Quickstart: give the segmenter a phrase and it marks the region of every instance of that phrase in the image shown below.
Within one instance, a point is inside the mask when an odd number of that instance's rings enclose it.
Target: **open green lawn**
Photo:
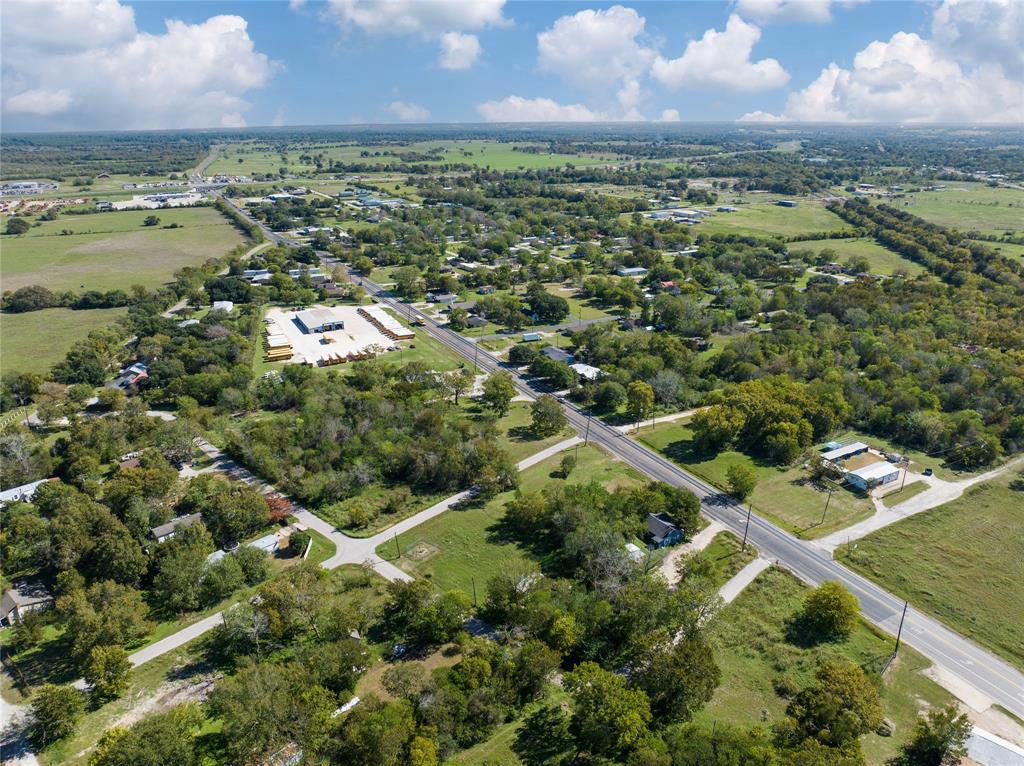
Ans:
[[[833,250],[835,254],[832,260],[841,263],[852,257],[859,256],[866,257],[870,263],[872,273],[889,275],[899,268],[911,276],[925,272],[924,268],[918,264],[902,257],[877,243],[872,238],[855,238],[853,239],[805,240],[789,243],[789,250],[794,253],[804,250],[809,250],[816,254],[825,249]]]
[[[710,726],[716,720],[747,727],[756,725],[769,726],[783,719],[788,700],[779,693],[780,688],[798,691],[812,682],[815,670],[822,660],[845,658],[872,672],[879,672],[893,651],[894,640],[862,622],[849,638],[840,642],[811,645],[791,638],[787,629],[789,621],[800,609],[806,587],[790,574],[780,569],[772,568],[761,574],[732,604],[725,607],[711,628],[716,659],[722,671],[721,683],[710,703],[695,719]],[[940,705],[952,700],[945,691],[920,673],[930,663],[904,644],[899,656],[887,673],[881,691],[886,716],[895,724],[895,735],[886,739],[874,734],[867,735],[861,740],[869,765],[881,766],[910,734],[916,716],[923,705]]]
[[[1012,259],[1016,259],[1024,262],[1024,245],[1020,244],[998,242],[976,241],[979,244],[983,245],[999,252],[1003,255]],[[1021,216],[1024,217],[1024,212]]]
[[[614,319],[613,315],[600,307],[591,299],[581,299],[576,296],[577,290],[572,287],[566,287],[556,284],[549,284],[545,286],[548,292],[563,298],[569,303],[570,311],[569,315],[565,321],[570,322],[579,320],[602,319]]]
[[[588,156],[561,154],[516,152],[513,147],[528,145],[520,142],[508,143],[486,140],[465,140],[461,141],[431,141],[411,142],[405,145],[373,146],[328,142],[304,144],[294,143],[288,147],[286,164],[279,152],[265,144],[232,145],[225,148],[209,168],[208,173],[249,174],[277,173],[281,167],[286,166],[291,174],[301,175],[315,172],[315,165],[300,163],[299,158],[302,154],[314,155],[321,154],[329,161],[381,165],[401,162],[395,154],[412,153],[425,153],[435,149],[444,150],[429,160],[428,164],[465,164],[497,170],[512,170],[518,168],[536,168],[559,167],[569,163],[577,166],[597,164],[614,160],[614,156]],[[365,150],[371,156],[361,156]]]
[[[17,314],[0,313],[0,368],[6,373],[18,371],[44,374],[76,344],[84,340],[91,331],[109,326],[127,314],[126,308],[79,310],[55,308]]]
[[[921,609],[927,610],[961,633],[992,649],[1019,667],[1024,669],[1024,588],[1024,492],[1011,490],[1008,485],[1017,472],[1013,470],[996,479],[970,488],[960,498],[904,520],[862,538],[849,550],[842,545],[836,555],[845,563]]]
[[[892,206],[937,224],[966,231],[980,231],[986,233],[1001,233],[1005,231],[1020,231],[1024,226],[1024,191],[1014,189],[989,187],[985,183],[945,182],[946,190],[908,194],[905,198],[888,201]]]
[[[751,498],[755,511],[770,518],[784,528],[803,538],[817,538],[848,526],[872,515],[875,509],[867,498],[844,489],[837,489],[829,501],[827,491],[811,483],[802,467],[777,467],[759,462],[741,452],[727,450],[711,457],[697,453],[692,446],[693,433],[682,421],[656,425],[654,429],[644,426],[636,437],[705,480],[721,488],[727,487],[727,470],[732,464],[742,463],[751,466],[757,473],[758,483]]]
[[[726,583],[757,556],[757,551],[753,546],[748,544],[745,551],[742,546],[742,540],[729,531],[722,531],[715,535],[703,552],[710,560],[714,566],[716,583],[720,586]]]
[[[887,494],[882,497],[882,502],[885,507],[890,508],[911,498],[927,490],[930,486],[925,482],[919,480],[906,485],[900,490]]]
[[[714,213],[694,228],[695,233],[727,233],[760,236],[782,235],[789,236],[850,229],[850,225],[826,209],[822,203],[808,198],[796,198],[798,205],[795,209],[780,206],[774,203],[785,195],[766,194],[747,197],[748,204],[738,204],[739,211],[729,213]],[[719,202],[732,206],[732,202]]]
[[[244,240],[242,234],[214,208],[180,208],[152,211],[125,211],[61,216],[58,220],[43,222],[22,236],[4,235],[0,240],[3,256],[1,272],[5,290],[39,283],[55,291],[91,289],[99,290],[126,289],[137,283],[152,288],[170,280],[177,269],[187,265],[198,266],[208,259],[220,257]],[[159,216],[160,225],[147,227],[142,222],[149,215]],[[175,223],[182,228],[164,228]],[[73,234],[60,234],[69,229]]]
[[[478,597],[482,599],[488,578],[499,572],[527,572],[543,564],[543,555],[529,551],[501,528],[504,505],[515,495],[507,491],[484,503],[446,512],[398,537],[398,549],[403,554],[395,563],[413,575],[430,579],[440,590],[457,589],[472,594],[475,579]],[[597,447],[580,447],[578,464],[567,481],[571,483],[598,482],[610,489],[644,481],[642,476],[624,464],[614,460]],[[561,481],[558,472],[562,452],[528,469],[521,474],[521,490],[535,491],[554,481]],[[393,541],[381,545],[376,552],[384,558],[395,560],[397,547]]]

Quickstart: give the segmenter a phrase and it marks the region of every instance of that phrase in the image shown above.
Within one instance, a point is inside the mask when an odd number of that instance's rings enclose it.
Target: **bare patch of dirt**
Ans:
[[[163,684],[152,694],[144,698],[140,694],[134,706],[113,722],[111,726],[129,727],[147,714],[164,711],[188,701],[200,703],[206,700],[221,674],[211,673],[180,680],[170,681]]]

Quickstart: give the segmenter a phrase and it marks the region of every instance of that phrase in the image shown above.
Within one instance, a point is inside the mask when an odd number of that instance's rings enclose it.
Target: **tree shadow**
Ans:
[[[503,514],[486,528],[487,542],[494,545],[512,545],[526,553],[540,568],[545,575],[561,577],[572,575],[561,553],[561,548],[552,535],[546,533],[532,534],[525,533],[514,526]]]
[[[527,426],[514,426],[509,429],[507,434],[510,441],[519,442],[529,442],[538,441],[539,437]]]

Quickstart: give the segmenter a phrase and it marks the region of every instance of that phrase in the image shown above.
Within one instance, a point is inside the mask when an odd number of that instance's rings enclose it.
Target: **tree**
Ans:
[[[109,581],[92,584],[87,590],[77,590],[57,600],[57,609],[64,616],[73,656],[84,662],[95,646],[128,645],[147,635],[151,626],[146,617],[148,609],[141,593],[133,588]]]
[[[779,730],[780,739],[793,745],[805,739],[811,738],[830,747],[841,747],[855,742],[860,736],[878,728],[884,717],[877,687],[858,666],[846,660],[836,662],[826,661],[816,671],[816,683],[800,692],[787,707],[787,714],[792,720],[792,728]]]
[[[649,729],[652,719],[649,700],[645,692],[639,689],[630,689],[622,676],[603,669],[595,663],[589,661],[582,663],[564,677],[564,686],[574,699],[573,728],[578,746],[595,754],[614,757],[627,752],[643,740]]]
[[[144,219],[143,224],[144,226],[148,227],[157,226],[160,222],[160,218],[155,215],[149,215]]]
[[[928,710],[927,716],[918,718],[911,738],[903,747],[901,753],[890,761],[891,766],[956,766],[967,753],[965,745],[972,729],[972,724],[965,714],[961,714],[955,705],[948,705],[944,708]]]
[[[858,599],[840,583],[833,581],[828,581],[811,591],[805,596],[801,612],[799,616],[800,622],[815,636],[825,639],[840,639],[849,636],[857,625],[860,609]]]
[[[501,417],[505,416],[509,410],[511,402],[517,392],[511,375],[505,371],[496,371],[483,382],[481,401]]]
[[[328,752],[331,756],[330,762],[347,764],[351,766],[398,766],[403,763],[403,753],[415,732],[415,722],[411,704],[405,700],[392,703],[384,703],[371,696],[347,715],[342,722],[333,741],[328,746]]]
[[[13,217],[8,220],[6,227],[6,233],[12,235],[20,235],[29,231],[31,227],[29,222],[19,217]]]
[[[453,394],[454,405],[458,405],[459,397],[467,392],[471,390],[475,377],[473,372],[468,369],[462,369],[449,372],[443,374],[441,379],[443,387]]]
[[[526,766],[556,766],[568,762],[574,753],[575,740],[570,729],[571,718],[558,705],[545,705],[528,716],[518,731],[512,748]]]
[[[74,732],[77,724],[84,711],[84,701],[82,695],[73,686],[65,685],[46,684],[39,687],[33,696],[31,706],[34,719],[31,734],[32,738],[40,745],[46,745],[69,735]]]
[[[296,530],[289,535],[289,554],[293,557],[301,557],[304,553],[311,539],[309,534],[300,530]]]
[[[619,382],[608,380],[610,381],[604,381],[596,385],[593,390],[593,397],[594,407],[600,412],[612,412],[616,410],[626,401],[627,397],[626,389]]]
[[[642,381],[632,381],[627,388],[627,410],[637,424],[654,410],[654,392],[650,385]]]
[[[469,314],[467,310],[461,307],[454,307],[449,311],[448,325],[451,329],[458,332],[467,329],[468,325]]]
[[[637,680],[637,685],[646,691],[650,700],[652,713],[661,722],[686,722],[710,700],[720,680],[721,674],[710,647],[701,638],[693,637],[676,642],[666,649],[660,649],[648,658]]]
[[[575,468],[577,464],[577,459],[575,453],[568,453],[563,456],[560,462],[560,474],[563,479],[567,479],[571,473]]]
[[[118,698],[127,688],[132,668],[128,655],[122,646],[96,646],[91,650],[84,669],[84,678],[91,688],[93,697],[98,701],[107,701]]]
[[[204,720],[203,714],[194,702],[185,702],[167,710],[146,716],[127,729],[117,727],[106,730],[89,759],[88,766],[189,766],[193,766],[197,761],[195,739]]]
[[[531,405],[531,413],[532,417],[531,428],[535,435],[542,438],[556,434],[565,428],[567,420],[558,401],[552,395],[541,395]]]
[[[750,466],[743,463],[734,463],[728,467],[726,476],[730,493],[740,502],[744,502],[753,492],[757,483],[757,475],[755,470]]]

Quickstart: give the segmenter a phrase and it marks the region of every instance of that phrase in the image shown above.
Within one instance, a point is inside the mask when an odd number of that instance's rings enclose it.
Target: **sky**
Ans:
[[[4,0],[0,5],[0,125],[4,132],[197,128],[384,123],[654,121],[896,123],[1024,123],[1024,0],[735,0],[616,3],[491,0],[344,0],[133,2],[122,0]]]

